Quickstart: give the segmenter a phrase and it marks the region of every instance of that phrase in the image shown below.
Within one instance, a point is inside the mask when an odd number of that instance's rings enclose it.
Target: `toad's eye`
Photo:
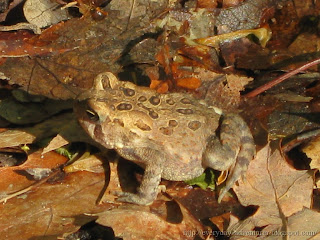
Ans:
[[[87,109],[86,112],[87,115],[90,120],[95,121],[95,122],[99,120],[99,116],[96,112],[91,109]]]

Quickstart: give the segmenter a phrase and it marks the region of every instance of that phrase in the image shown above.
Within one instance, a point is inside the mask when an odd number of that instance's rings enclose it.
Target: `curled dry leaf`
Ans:
[[[204,45],[218,48],[217,47],[224,42],[228,42],[237,39],[245,37],[251,34],[255,35],[259,40],[262,46],[265,47],[267,43],[270,39],[272,34],[270,29],[268,28],[258,28],[260,29],[241,30],[229,33],[227,33],[211,37],[205,38],[201,38],[196,40],[199,44],[203,44]]]
[[[23,30],[30,30],[34,32],[36,34],[41,34],[41,29],[36,25],[29,23],[19,23],[14,25],[8,26],[0,26],[0,31],[6,31]]]
[[[320,169],[320,137],[318,136],[311,141],[305,146],[302,149],[303,152],[311,159],[310,166],[311,169]]]

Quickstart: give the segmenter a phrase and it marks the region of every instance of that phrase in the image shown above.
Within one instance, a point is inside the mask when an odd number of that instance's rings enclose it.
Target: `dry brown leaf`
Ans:
[[[288,6],[290,3],[290,5],[292,4],[296,13],[299,18],[304,18],[302,17],[313,15],[318,13],[318,10],[320,6],[319,4],[320,4],[319,2],[315,2],[311,0],[307,0],[303,2],[302,2],[298,0],[294,0],[293,2],[288,1]]]
[[[86,171],[96,173],[102,173],[105,171],[102,165],[102,159],[97,157],[96,155],[90,155],[88,156],[82,157],[76,161],[71,164],[64,167],[64,171],[67,173],[70,173],[80,171]]]
[[[156,202],[149,207],[126,204],[116,203],[110,198],[110,204],[96,205],[100,195],[105,190],[106,182],[105,172],[100,169],[100,173],[91,173],[84,171],[70,172],[63,178],[52,180],[48,183],[43,183],[18,196],[8,199],[5,204],[0,205],[0,233],[7,239],[26,239],[34,237],[42,238],[57,237],[67,232],[72,232],[81,227],[75,223],[78,223],[82,225],[98,217],[97,222],[103,225],[111,226],[117,236],[126,237],[123,239],[193,239],[196,235],[203,238],[205,233],[205,229],[201,223],[189,214],[190,213],[173,201],[169,202],[161,200]],[[6,194],[11,183],[16,183],[13,179],[17,179],[18,183],[16,191],[28,186],[33,182],[27,182],[22,185],[23,181],[15,171],[11,170],[16,176],[13,178],[5,178],[10,175],[1,175],[1,179],[6,179],[2,188]],[[54,167],[47,164],[54,163],[46,158],[44,158],[42,163],[38,163],[40,155],[38,155],[33,164],[29,161],[22,167],[28,169],[32,168],[36,163],[37,168]],[[113,167],[114,173],[107,184],[119,187],[117,169]],[[113,208],[114,204],[117,204],[118,208]],[[90,159],[87,159],[86,166]]]
[[[48,145],[49,146],[47,146],[43,149],[43,153],[46,153],[57,149],[68,144],[69,144],[69,140],[68,142],[64,137],[59,134],[53,138]]]
[[[290,240],[295,240],[320,239],[320,224],[319,226],[320,218],[320,213],[309,209],[305,208],[302,210],[288,218],[288,226],[287,230],[288,234]]]
[[[27,161],[21,165],[17,166],[0,168],[0,192],[1,199],[6,196],[10,194],[18,191],[28,187],[36,181],[26,178],[26,175],[22,174],[21,175],[21,171],[28,169],[37,168],[42,168],[53,169],[65,163],[67,160],[66,158],[54,152],[51,152],[43,155],[38,152],[36,152],[30,155],[29,154]]]
[[[50,46],[47,47],[48,44],[55,40],[56,40],[57,36],[52,34],[52,32],[60,28],[64,24],[57,24],[50,28],[46,30],[39,36],[35,37],[27,31],[21,31],[9,33],[5,32],[0,32],[0,44],[1,42],[0,51],[0,57],[5,58],[3,57],[14,58],[13,62],[17,61],[18,63],[22,60],[17,57],[48,55],[62,54],[67,51],[71,51],[73,48],[64,48],[64,46],[58,46],[54,47]],[[27,71],[27,69],[15,69],[15,71],[22,70],[26,73],[32,72],[32,68]],[[8,76],[4,76],[7,74],[2,74],[2,80],[5,77],[10,77],[10,73]],[[2,59],[1,65],[6,63],[6,59]],[[9,69],[6,69],[4,72],[10,71],[11,66],[8,66]],[[23,23],[19,25],[23,28]],[[25,61],[22,61],[26,65]],[[47,36],[43,38],[42,36]],[[17,23],[17,27],[19,27]],[[48,34],[50,37],[49,39]],[[23,65],[20,66],[23,67]]]
[[[18,53],[16,51],[4,49],[4,56],[34,56],[33,58],[23,58],[7,59],[5,63],[1,65],[0,69],[9,80],[11,84],[17,84],[32,93],[44,95],[49,97],[62,99],[73,98],[82,90],[78,88],[88,88],[92,86],[92,81],[97,74],[106,71],[118,72],[122,66],[120,61],[131,43],[147,33],[154,33],[159,27],[165,29],[163,37],[167,35],[188,36],[193,39],[201,37],[213,36],[216,28],[222,32],[247,28],[248,29],[257,27],[261,22],[265,10],[274,6],[274,1],[264,0],[258,2],[251,0],[230,9],[223,9],[216,14],[206,9],[191,9],[187,11],[180,9],[168,11],[168,0],[154,1],[135,0],[137,1],[110,1],[104,10],[108,11],[106,18],[97,22],[92,19],[90,14],[80,19],[72,19],[61,24],[57,24],[43,32],[34,42],[28,41],[30,45],[18,43],[19,48],[14,48],[28,51],[23,55],[23,51]],[[217,63],[212,63],[208,59],[214,55],[209,51],[206,60],[201,62],[204,66],[217,68]],[[181,80],[179,84],[189,88],[199,86],[200,79],[192,79],[192,87]],[[194,65],[200,60],[194,53],[190,58],[195,60]],[[169,61],[175,56],[176,47],[173,48]],[[178,41],[178,47],[189,44]],[[4,45],[13,45],[6,41]],[[40,42],[43,47],[38,47]],[[170,44],[173,39],[169,39]]]
[[[111,161],[109,162],[110,172],[110,182],[109,182],[107,190],[101,198],[100,201],[100,203],[107,202],[115,202],[117,197],[115,195],[111,194],[110,193],[110,192],[115,191],[121,191],[120,185],[121,186],[120,180],[118,174],[118,166],[119,160],[116,156],[115,161]]]
[[[7,130],[0,133],[0,148],[12,147],[17,146],[24,144],[28,144],[33,142],[36,138],[34,135],[24,131],[18,130]]]
[[[272,16],[268,15],[265,15],[265,12],[272,8],[276,5],[281,3],[281,1],[260,0],[261,1],[252,0],[248,0],[241,4],[236,7],[232,7],[222,10],[220,14],[217,17],[217,25],[219,34],[230,32],[243,29],[251,29],[256,28],[262,23],[268,20]]]
[[[231,111],[237,109],[239,105],[240,101],[240,93],[244,88],[245,85],[252,81],[252,78],[234,75],[227,75],[219,74],[199,68],[195,70],[195,75],[201,80],[203,84],[198,91],[201,96],[201,98],[205,98],[209,105],[213,105],[222,109],[226,111]]]
[[[0,205],[0,234],[5,239],[28,239],[32,238],[47,239],[55,239],[65,233],[75,231],[79,228],[78,224],[84,224],[95,219],[81,214],[91,214],[103,211],[109,206],[96,205],[97,199],[105,183],[104,174],[95,174],[84,171],[71,174],[55,182],[48,183],[44,183],[36,188],[18,197],[12,198],[5,203]]]
[[[204,239],[204,228],[202,224],[188,213],[186,209],[174,202],[162,202],[160,206],[156,206],[157,211],[152,211],[152,207],[138,206],[134,205],[122,207],[98,214],[99,217],[97,222],[105,226],[110,226],[114,231],[116,236],[129,240],[148,239],[182,239],[180,240],[194,239],[195,236],[200,237],[200,239]],[[167,215],[171,215],[171,217],[159,215],[159,209],[164,208]]]
[[[119,11],[120,15],[119,16],[120,19],[124,19],[130,16],[130,18],[135,18],[143,16],[146,14],[147,14],[147,5],[143,2],[138,1],[130,2],[129,2],[125,0],[119,0],[115,1],[112,1],[110,4],[110,9],[113,10]],[[160,0],[162,1],[164,0]]]
[[[275,150],[272,154],[268,145],[258,152],[257,157],[250,164],[246,176],[246,180],[239,180],[239,186],[234,186],[233,188],[241,204],[245,206],[254,205],[259,207],[255,214],[236,226],[237,230],[252,231],[257,227],[264,227],[263,231],[280,230],[286,217],[289,217],[305,208],[310,208],[311,205],[313,185],[313,177],[311,172],[306,170],[300,171],[293,169],[280,154],[279,150]]]
[[[267,123],[267,127],[271,138],[284,137],[300,133],[307,128],[310,123],[307,118],[308,115],[310,111],[306,103],[292,102],[289,104],[284,104],[287,102],[280,102],[273,111],[267,117],[268,122]],[[271,104],[272,107],[276,104]]]
[[[100,71],[119,71],[120,66],[118,61],[128,43],[144,34],[151,21],[167,11],[166,6],[151,15],[145,1],[111,1],[110,8],[115,10],[103,22],[95,22],[87,16],[58,25],[48,30],[34,41],[22,41],[22,34],[18,41],[2,41],[6,47],[4,53],[15,57],[25,53],[33,58],[18,59],[8,59],[1,69],[10,79],[10,83],[17,83],[29,90],[53,97],[68,98],[73,95],[65,93],[70,90],[59,83],[71,84],[81,88],[90,87],[92,78]],[[90,158],[78,162],[71,167],[87,171],[68,172],[67,177],[56,182],[46,183],[27,193],[7,201],[0,209],[0,233],[9,238],[54,237],[77,229],[75,215],[86,213],[93,215],[98,212],[100,223],[114,227],[116,235],[134,238],[158,238],[192,239],[197,230],[203,231],[202,225],[191,217],[189,213],[180,207],[182,212],[182,220],[174,223],[166,221],[162,214],[158,214],[160,208],[164,208],[160,201],[156,201],[152,208],[115,203],[114,198],[108,192],[105,196],[111,207],[119,207],[108,211],[101,206],[97,206],[96,202],[106,186],[111,190],[119,188],[116,164],[111,165],[110,183],[106,184],[104,175],[95,171],[102,170],[99,160]],[[256,213],[243,222],[234,222],[230,226],[246,231],[261,229],[265,232],[282,229],[292,232],[297,231],[319,231],[311,224],[318,221],[318,214],[302,208],[311,206],[312,177],[309,171],[296,171],[288,166],[278,150],[269,155],[269,149],[265,148],[258,154],[258,158],[253,161],[248,172],[247,180],[234,187],[240,201],[245,205],[256,205],[258,209]],[[250,79],[231,75],[219,75],[207,70],[199,70],[200,77],[194,76],[196,67],[205,65],[209,70],[214,65],[207,61],[199,61],[199,55],[191,57],[195,50],[185,48],[189,58],[198,62],[192,64],[184,59],[183,64],[174,69],[178,80],[174,83],[194,90],[200,83],[207,84],[200,94],[213,104],[224,109],[231,110],[237,107],[240,101],[240,92]],[[28,128],[29,134],[9,131],[0,136],[0,146],[7,147],[32,142],[36,139],[56,136],[44,151],[49,151],[65,144],[69,141],[81,140],[69,126],[75,122],[71,117],[66,124],[62,118],[53,118],[52,123],[36,128]],[[264,0],[255,5],[258,1],[249,0],[238,8],[222,10],[218,16],[232,16],[222,22],[217,22],[216,26],[220,32],[249,25],[256,26],[264,19],[262,15],[274,1]],[[4,173],[5,187],[9,188],[11,183],[19,189],[29,185],[30,181],[25,182],[25,177],[17,174],[12,168],[10,173]],[[200,195],[198,191],[193,192],[199,198],[193,197],[190,204],[198,213],[201,208],[195,202],[202,198],[205,206],[213,208],[215,198],[212,192],[208,195]],[[201,20],[201,9],[193,17],[191,35],[204,34],[215,28],[200,30],[207,27]],[[172,69],[170,62],[176,49],[169,44],[168,54],[163,54],[162,63],[170,63],[163,66],[170,77]],[[158,81],[161,75],[154,72],[152,81],[160,90],[166,92],[172,85],[166,81]],[[187,25],[178,22],[180,29],[173,33],[165,30],[165,36],[178,35],[187,29]],[[43,52],[48,53],[51,48],[57,55],[35,56]],[[145,231],[148,225],[140,222],[144,217],[153,229]],[[225,219],[219,218],[219,227],[223,230]],[[219,210],[206,210],[209,217]],[[34,168],[46,169],[42,165],[34,164]],[[262,107],[264,112],[271,105],[274,110],[274,104]],[[207,12],[204,18],[217,15]],[[194,27],[198,22],[200,18],[199,30]],[[174,13],[179,18],[180,9]],[[151,5],[158,1],[146,1]],[[15,46],[22,46],[21,50],[16,50]],[[192,84],[183,81],[189,78]],[[165,203],[178,205],[173,201]],[[89,220],[81,219],[83,224]],[[257,8],[258,13],[251,14]],[[179,40],[172,43],[179,45]],[[229,212],[230,204],[225,209]],[[86,173],[92,170],[96,173]],[[181,195],[187,192],[182,190]]]
[[[305,103],[309,102],[314,98],[312,97],[308,97],[297,94],[290,91],[285,92],[287,93],[283,93],[275,94],[274,97],[282,101],[295,102],[305,102]]]
[[[295,40],[288,48],[288,49],[293,55],[297,55],[319,51],[320,47],[320,42],[319,38],[316,34],[308,32],[306,33],[301,33]],[[313,69],[316,70],[316,68]]]
[[[278,240],[286,239],[295,240],[319,239],[320,235],[320,226],[319,224],[320,216],[319,212],[314,211],[307,208],[302,208],[304,209],[300,211],[287,218],[287,222],[281,227],[277,229],[267,226],[262,232],[249,230],[249,226],[253,223],[246,220],[242,223],[242,226],[247,225],[245,229],[237,229],[234,236],[231,237],[232,240],[239,239],[257,239],[257,234],[262,234],[258,237],[263,239]],[[231,225],[235,225],[239,220],[231,216]]]
[[[0,70],[10,80],[10,84],[17,84],[27,91],[32,93],[50,97],[64,99],[75,98],[83,88],[91,88],[94,77],[99,73],[107,71],[118,72],[121,67],[119,62],[124,50],[131,41],[138,38],[148,31],[152,20],[166,9],[167,5],[167,1],[152,1],[146,6],[146,2],[141,0],[137,0],[134,7],[140,8],[144,7],[145,14],[141,16],[139,11],[139,17],[133,15],[127,16],[128,21],[123,19],[123,12],[109,10],[107,17],[101,21],[94,21],[90,15],[79,19],[72,18],[64,23],[59,23],[44,31],[40,36],[28,41],[28,46],[34,46],[37,56],[33,58],[13,58],[7,59],[5,63],[0,66]],[[126,9],[131,9],[132,3],[125,0],[122,7],[126,6]],[[21,56],[30,56],[29,51]],[[4,46],[12,44],[12,43],[5,42]],[[45,54],[40,54],[42,48]],[[30,48],[31,55],[35,55]],[[5,56],[10,56],[10,52]]]

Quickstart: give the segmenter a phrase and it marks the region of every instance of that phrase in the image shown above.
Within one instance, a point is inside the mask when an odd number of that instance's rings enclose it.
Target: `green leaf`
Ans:
[[[201,189],[205,189],[210,188],[208,189],[214,190],[215,188],[215,178],[214,173],[212,169],[207,169],[203,174],[198,177],[195,178],[190,180],[186,181],[185,182],[190,185],[196,185],[200,187]]]
[[[70,160],[72,159],[73,155],[69,150],[70,149],[63,147],[61,147],[55,150],[57,153],[66,157]]]

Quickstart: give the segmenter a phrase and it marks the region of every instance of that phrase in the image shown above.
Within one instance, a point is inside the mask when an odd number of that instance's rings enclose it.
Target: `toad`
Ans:
[[[127,202],[143,205],[149,205],[156,199],[161,178],[174,181],[180,181],[189,180],[202,174],[206,168],[210,168],[221,171],[230,170],[225,186],[220,192],[218,201],[220,202],[223,197],[239,178],[245,174],[248,164],[255,154],[255,147],[252,135],[246,123],[238,114],[230,113],[224,113],[218,108],[211,106],[187,93],[174,93],[160,94],[150,88],[138,86],[129,82],[119,81],[116,76],[109,72],[97,75],[93,88],[81,97],[82,101],[76,104],[75,111],[81,125],[90,136],[94,140],[106,148],[116,150],[121,156],[142,166],[145,170],[142,181],[137,193],[122,192],[118,194],[118,201]]]

